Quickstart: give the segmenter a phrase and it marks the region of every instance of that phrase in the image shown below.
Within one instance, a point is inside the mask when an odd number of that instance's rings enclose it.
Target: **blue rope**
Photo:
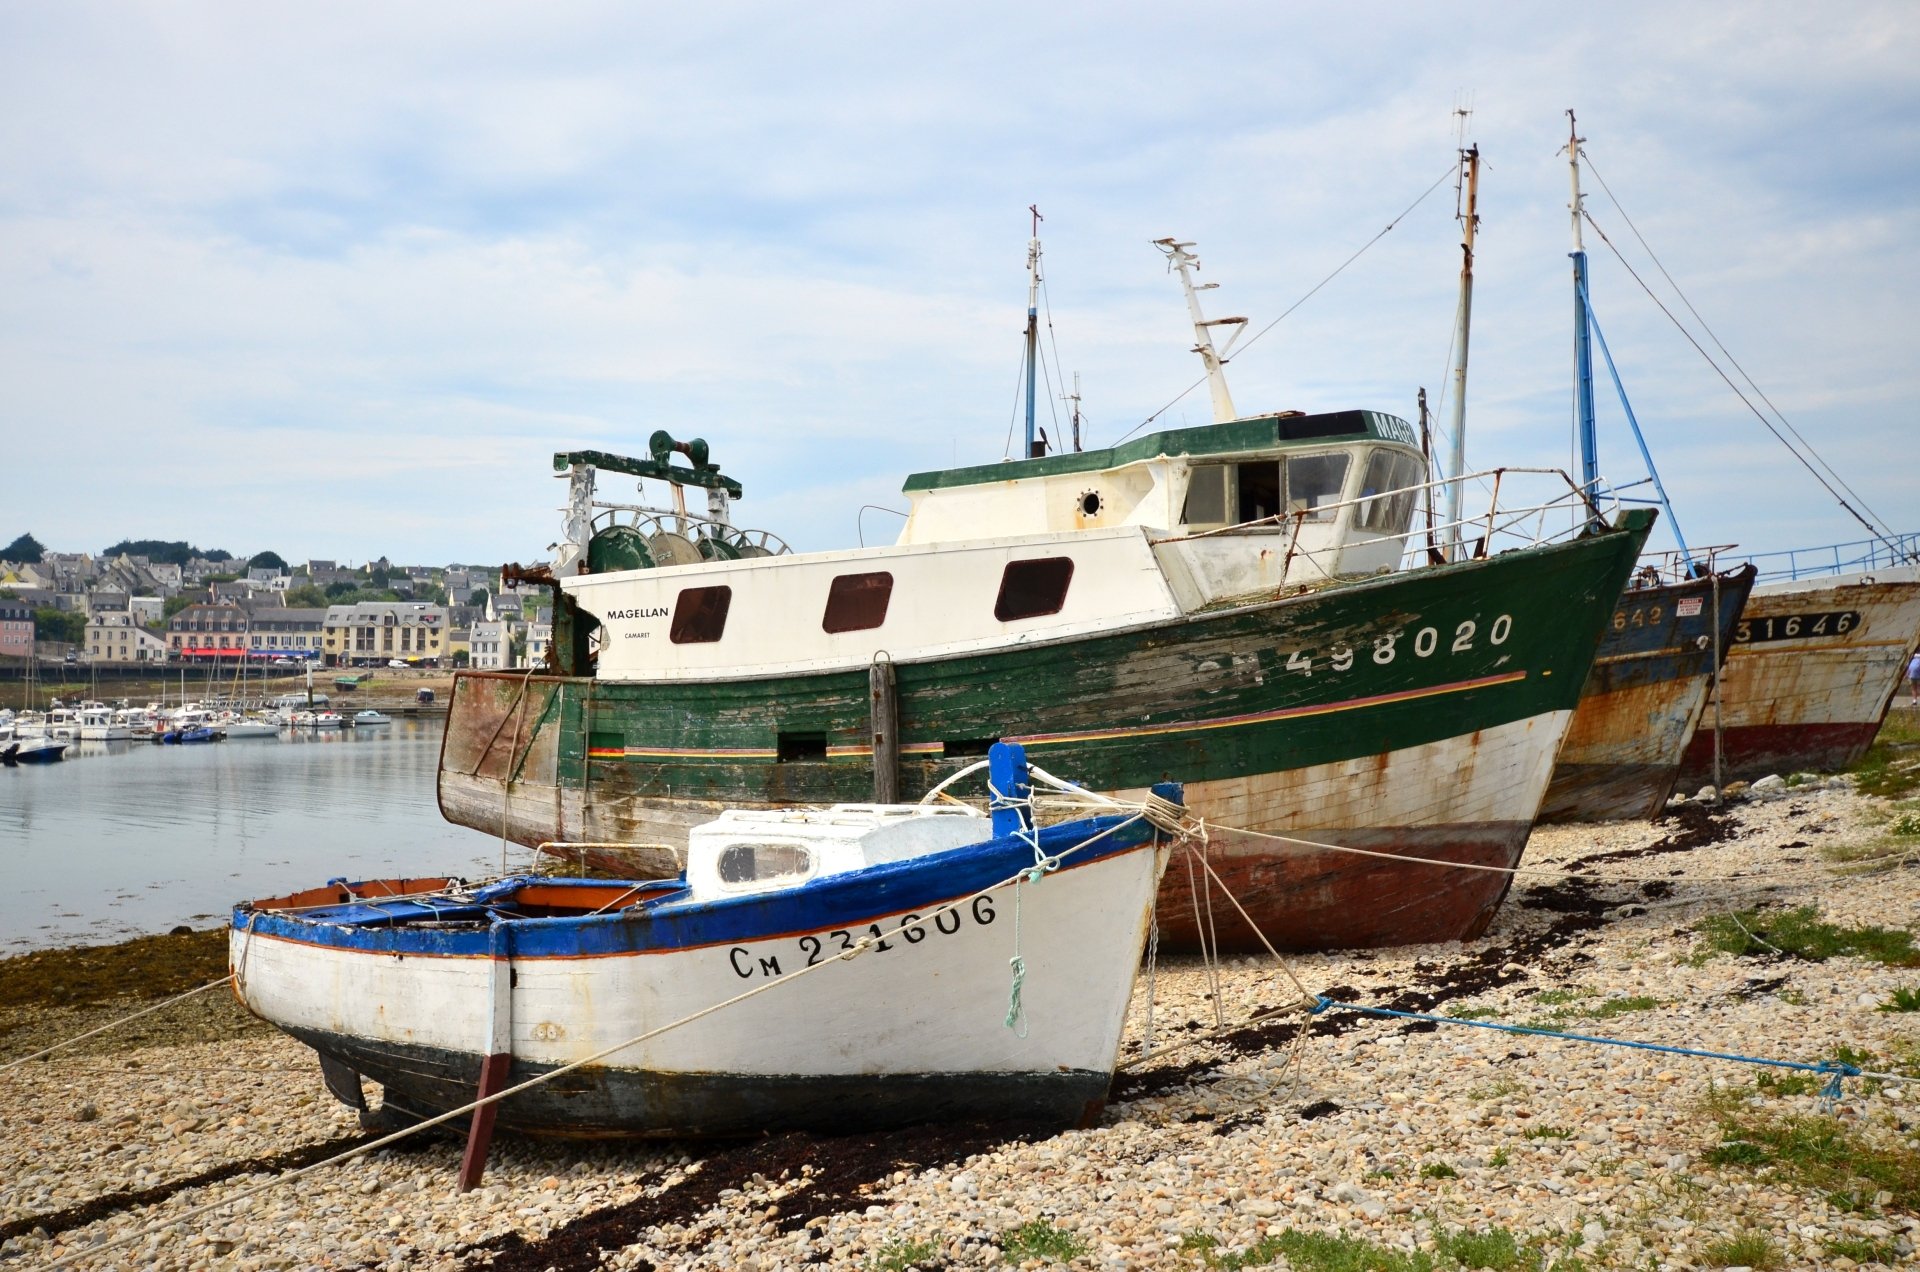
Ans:
[[[1512,1033],[1695,1057],[1730,1061],[1832,1075],[1820,1093],[1821,1100],[1832,1101],[1841,1098],[1843,1078],[1861,1076],[1863,1070],[1856,1066],[1838,1061],[1800,1062],[1702,1050],[1544,1029],[1337,1002],[1323,995],[1317,997],[1311,1012],[1316,1015],[1332,1008],[1386,1017],[1483,1028]]]

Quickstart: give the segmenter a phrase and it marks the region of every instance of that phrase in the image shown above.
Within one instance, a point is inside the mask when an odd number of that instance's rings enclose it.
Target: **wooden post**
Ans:
[[[484,1099],[505,1087],[511,1063],[512,1041],[512,973],[507,924],[496,922],[491,930],[489,961],[491,985],[488,1050],[482,1065],[476,1098]],[[463,1193],[477,1186],[484,1171],[499,1104],[496,1100],[474,1109],[459,1174],[458,1190]]]
[[[873,769],[873,803],[892,804],[900,801],[899,765],[898,708],[894,667],[889,659],[881,655],[870,666],[870,735]]]

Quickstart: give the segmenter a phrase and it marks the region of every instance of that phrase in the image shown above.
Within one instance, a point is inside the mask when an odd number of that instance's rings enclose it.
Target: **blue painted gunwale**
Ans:
[[[692,900],[682,883],[663,896],[602,915],[504,919],[512,958],[560,960],[671,953],[841,929],[852,930],[908,913],[927,914],[974,896],[1034,863],[1034,848],[1028,839],[1008,836],[911,859],[830,875],[778,892],[702,901]],[[522,885],[617,887],[620,882],[520,876],[475,889],[470,904],[437,906],[417,901],[343,904],[289,916],[255,910],[245,903],[234,907],[231,926],[239,933],[346,951],[398,956],[485,959],[496,955],[490,925],[461,929],[423,929],[409,924],[436,919],[477,918]],[[1146,847],[1157,838],[1153,826],[1142,818],[1079,851],[1076,846],[1130,820],[1126,814],[1068,821],[1039,831],[1040,852],[1048,858],[1066,853],[1058,874]]]

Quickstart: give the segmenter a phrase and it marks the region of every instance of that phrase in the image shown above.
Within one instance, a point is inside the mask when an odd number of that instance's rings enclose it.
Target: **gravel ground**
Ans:
[[[1163,960],[1153,976],[1155,1053],[1123,1075],[1098,1127],[1058,1134],[979,1126],[838,1139],[792,1136],[751,1144],[562,1145],[498,1139],[482,1189],[456,1196],[457,1144],[444,1139],[375,1153],[102,1253],[91,1247],[221,1199],[363,1139],[353,1116],[324,1093],[310,1052],[209,997],[132,1047],[120,1042],[0,1072],[0,1268],[37,1267],[71,1255],[82,1268],[598,1268],[980,1267],[1009,1263],[1002,1234],[1035,1221],[1081,1245],[1072,1267],[1200,1268],[1208,1237],[1218,1258],[1285,1231],[1340,1233],[1412,1253],[1451,1231],[1504,1229],[1576,1267],[1709,1268],[1714,1243],[1764,1233],[1785,1267],[1856,1267],[1840,1247],[1911,1265],[1920,1222],[1888,1195],[1846,1211],[1820,1190],[1703,1158],[1721,1140],[1702,1104],[1713,1086],[1753,1092],[1752,1067],[1498,1032],[1326,1013],[1296,1042],[1289,1021],[1173,1048],[1215,1027],[1211,976],[1196,960]],[[1288,960],[1307,988],[1349,1002],[1560,1024],[1573,1031],[1812,1062],[1846,1044],[1887,1070],[1916,1063],[1914,1015],[1876,1010],[1897,989],[1920,989],[1920,972],[1854,958],[1695,957],[1701,917],[1761,903],[1816,905],[1831,923],[1916,929],[1920,871],[1898,857],[1846,864],[1833,858],[1896,843],[1890,805],[1821,783],[1735,804],[1719,819],[1697,808],[1659,822],[1540,829],[1526,854],[1529,869],[1574,863],[1604,883],[1523,876],[1487,938],[1474,942]],[[1920,1085],[1853,1080],[1838,1111],[1845,1125],[1892,1145],[1919,1148]],[[1241,959],[1219,970],[1220,1007],[1230,1022],[1298,996],[1273,966]],[[96,1022],[101,1013],[60,1009],[5,1023],[0,1060]],[[1125,1056],[1140,1059],[1147,1022],[1147,978],[1137,988]],[[1777,1095],[1766,1106],[1786,1114],[1816,1111],[1814,1095]]]

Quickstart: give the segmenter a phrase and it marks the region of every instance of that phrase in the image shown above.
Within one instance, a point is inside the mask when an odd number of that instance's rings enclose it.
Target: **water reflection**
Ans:
[[[222,919],[235,901],[321,884],[330,877],[491,873],[501,866],[500,842],[441,820],[433,785],[443,727],[439,721],[400,720],[379,728],[308,732],[196,745],[159,745],[146,742],[78,742],[61,763],[0,771],[0,951],[103,941],[188,923],[201,928]],[[511,862],[523,865],[528,855],[516,847]]]

